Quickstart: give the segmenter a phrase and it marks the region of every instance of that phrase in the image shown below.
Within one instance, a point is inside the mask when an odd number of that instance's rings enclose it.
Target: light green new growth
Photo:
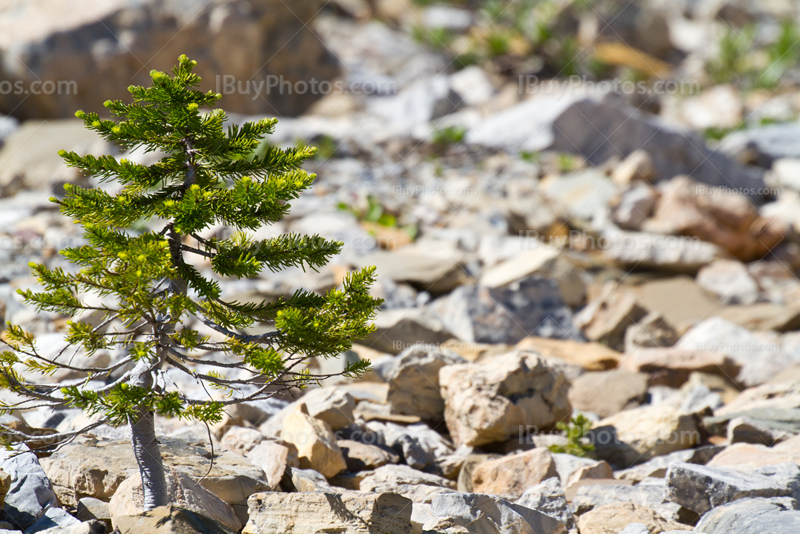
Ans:
[[[314,148],[288,149],[268,148],[261,156],[250,157],[267,134],[272,133],[277,121],[271,118],[223,128],[226,113],[214,107],[220,95],[193,89],[201,80],[192,72],[195,62],[182,55],[172,74],[152,71],[152,87],[128,87],[134,102],[110,101],[104,103],[113,120],[105,120],[95,113],[76,112],[90,130],[124,149],[142,149],[166,154],[155,164],[145,165],[109,156],[81,156],[73,152],[59,152],[67,164],[89,174],[123,186],[116,195],[100,189],[67,187],[63,200],[52,199],[64,214],[82,226],[89,244],[61,251],[64,257],[81,268],[76,272],[30,264],[44,291],[20,290],[26,302],[39,309],[75,317],[101,316],[100,325],[77,320],[68,322],[67,344],[57,357],[49,358],[38,352],[33,336],[14,325],[7,325],[6,340],[11,349],[0,354],[0,385],[24,397],[21,402],[1,406],[7,411],[37,406],[76,407],[100,416],[111,425],[135,424],[143,414],[188,418],[208,423],[220,422],[226,405],[271,397],[275,391],[301,385],[314,378],[303,369],[310,357],[334,357],[374,330],[370,322],[380,301],[369,294],[375,268],[352,272],[341,287],[322,295],[300,289],[289,298],[260,302],[237,302],[226,299],[217,280],[204,276],[192,262],[207,261],[217,277],[252,277],[294,266],[317,270],[339,252],[342,244],[316,236],[290,235],[255,241],[247,232],[281,220],[289,209],[289,202],[311,186],[315,176],[300,169],[301,162],[314,155]],[[193,398],[181,392],[164,374],[170,367],[185,372],[206,387],[224,390],[229,396]],[[20,370],[48,375],[62,367],[90,374],[77,385],[45,384],[26,380]],[[125,357],[112,366],[97,368],[81,366],[72,353],[91,355],[100,349],[121,349]],[[237,230],[228,239],[203,238],[204,231],[218,223]],[[140,221],[157,221],[159,230],[139,233],[130,228]],[[190,327],[193,318],[220,334],[213,339]],[[270,325],[269,333],[251,336],[241,332],[256,323]],[[369,363],[360,361],[345,368],[346,376],[364,372]],[[84,430],[52,436],[66,442]],[[197,364],[220,369],[204,373],[194,370]],[[32,437],[7,429],[16,440]],[[98,379],[108,384],[97,388]]]

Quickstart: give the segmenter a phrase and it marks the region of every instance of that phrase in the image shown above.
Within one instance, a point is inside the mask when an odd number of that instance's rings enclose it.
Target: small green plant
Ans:
[[[454,37],[451,31],[445,28],[429,28],[422,26],[417,26],[412,29],[412,36],[419,42],[431,48],[438,50],[449,50]]]
[[[324,134],[315,139],[314,144],[316,148],[316,153],[311,157],[316,160],[326,160],[335,157],[338,147],[338,146],[334,138]],[[300,150],[308,148],[309,146],[304,140],[298,139],[295,144],[296,148]]]
[[[534,151],[520,150],[519,155],[520,159],[529,163],[538,163],[540,159],[540,154]]]
[[[577,166],[577,162],[575,157],[571,154],[564,152],[558,154],[557,158],[558,168],[561,173],[574,171]]]
[[[788,20],[783,22],[778,38],[775,42],[766,47],[766,52],[768,63],[761,73],[756,77],[755,84],[763,88],[773,88],[779,85],[782,78],[787,70],[796,66],[800,57],[800,31],[794,21]]]
[[[443,151],[448,147],[458,143],[462,142],[466,133],[466,128],[455,126],[449,126],[447,127],[433,131],[431,143],[440,151]]]
[[[590,456],[594,449],[594,445],[588,442],[585,438],[592,426],[592,422],[586,418],[583,414],[581,414],[571,419],[568,423],[562,422],[557,423],[556,428],[560,431],[564,432],[567,439],[567,445],[550,445],[549,450],[555,453],[564,453],[582,457]]]
[[[706,69],[712,81],[717,84],[731,83],[746,77],[750,74],[751,66],[750,56],[755,34],[753,26],[748,26],[739,31],[728,29],[719,41],[719,54],[706,64]]]

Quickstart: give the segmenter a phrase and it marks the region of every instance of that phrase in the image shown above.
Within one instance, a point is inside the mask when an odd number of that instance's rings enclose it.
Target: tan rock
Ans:
[[[117,517],[115,525],[117,531],[122,534],[235,534],[233,531],[200,513],[172,505],[158,507],[150,511],[135,515]]]
[[[243,456],[266,438],[257,430],[251,428],[241,427],[231,427],[224,435],[220,443],[224,447],[232,452]]]
[[[346,464],[330,426],[323,421],[310,416],[306,404],[300,404],[296,410],[285,417],[281,434],[281,438],[292,444],[297,448],[300,467],[313,469],[328,477],[335,475],[346,468]]]
[[[433,496],[443,492],[452,492],[455,486],[453,482],[440,476],[416,470],[406,465],[385,465],[370,472],[359,482],[359,490],[363,492],[380,493],[393,492],[407,497],[413,501],[419,503],[423,502],[430,503]]]
[[[236,532],[242,528],[242,524],[231,506],[221,500],[187,475],[172,469],[168,469],[167,476],[168,493],[173,504],[204,515]],[[136,474],[122,482],[109,503],[109,510],[113,524],[117,524],[117,518],[125,516],[134,516],[143,512],[144,497],[140,475]]]
[[[635,323],[647,315],[647,310],[638,303],[635,294],[612,283],[605,287],[599,298],[592,301],[579,313],[575,317],[575,325],[581,329],[588,339],[604,344],[616,350],[623,350],[625,331],[627,327]]]
[[[671,348],[647,348],[639,349],[625,356],[621,363],[623,368],[633,372],[651,373],[651,383],[673,387],[679,387],[685,383],[693,372],[699,372],[713,374],[726,378],[738,376],[739,367],[731,358],[720,352],[696,350],[687,350]]]
[[[485,363],[452,365],[441,368],[439,376],[442,397],[445,402],[445,420],[452,439],[458,445],[474,446],[505,440],[523,431],[535,429],[542,431],[551,428],[559,421],[565,420],[571,413],[571,407],[567,398],[568,384],[563,374],[554,370],[542,357],[532,352],[517,352],[493,358]]]
[[[615,368],[623,357],[622,353],[611,349],[606,346],[596,342],[582,343],[570,340],[560,340],[537,337],[526,337],[515,345],[515,350],[532,350],[547,358],[558,358],[571,364],[578,365],[590,371],[596,371],[609,370]]]
[[[287,466],[294,467],[299,467],[299,463],[296,449],[292,446],[290,447],[272,440],[264,440],[244,455],[252,464],[262,469],[266,476],[270,491],[275,491],[279,489],[279,485]]]
[[[597,457],[604,459],[616,466],[625,467],[676,451],[695,447],[701,439],[695,416],[682,413],[676,408],[666,405],[654,405],[620,412],[596,423],[591,433]]]
[[[241,534],[263,534],[267,533],[298,534],[315,534],[323,532],[335,532],[345,534],[411,534],[412,501],[394,493],[364,494],[352,492],[336,493],[320,493],[261,493],[253,495],[249,501],[250,519]]]
[[[751,471],[758,468],[770,465],[776,465],[787,462],[792,462],[800,465],[800,451],[795,452],[780,450],[776,447],[771,448],[761,445],[745,443],[735,443],[713,457],[706,465],[711,466],[728,467],[745,471]]]
[[[644,506],[628,503],[617,503],[596,508],[580,516],[578,526],[581,534],[618,534],[631,523],[640,523],[646,526],[650,534],[658,534],[668,531],[682,530],[689,531],[692,527],[664,519],[663,517],[653,510]]]
[[[476,493],[482,493],[505,496],[515,499],[520,497],[528,488],[535,486],[548,478],[558,476],[555,463],[550,452],[546,449],[540,448],[535,448],[527,452],[509,455],[495,460],[490,460],[477,465],[472,471],[472,491]]]
[[[383,448],[350,440],[339,440],[338,444],[344,456],[349,471],[354,472],[373,469],[392,463],[397,463],[399,460],[399,456],[388,448]]]
[[[636,150],[627,156],[617,167],[614,171],[611,178],[618,186],[627,186],[636,181],[640,181],[649,182],[654,176],[654,167],[652,159],[646,151],[642,150]]]
[[[610,465],[605,461],[601,461],[593,465],[580,467],[569,476],[566,486],[568,488],[580,481],[589,480],[613,479],[613,471]]]
[[[569,400],[573,407],[583,411],[596,413],[601,417],[608,417],[628,407],[638,406],[644,399],[648,386],[648,378],[646,374],[619,369],[610,371],[586,373],[574,380],[569,391]]]

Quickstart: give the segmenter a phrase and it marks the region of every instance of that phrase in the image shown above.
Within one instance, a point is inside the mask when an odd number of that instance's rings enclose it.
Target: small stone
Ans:
[[[651,311],[644,317],[635,324],[631,325],[626,329],[624,345],[626,354],[633,352],[637,349],[642,348],[670,347],[676,343],[679,338],[677,328],[672,322],[659,312]]]
[[[474,492],[496,495],[517,499],[528,489],[539,484],[546,479],[558,476],[555,463],[548,449],[535,448],[527,452],[509,455],[495,460],[490,460],[476,466],[472,473],[472,488]]]
[[[627,186],[636,181],[650,182],[654,176],[654,171],[652,159],[646,151],[642,150],[636,150],[627,156],[618,166],[614,171],[612,175],[612,181],[620,186]]]
[[[575,318],[575,324],[581,329],[588,339],[604,344],[615,350],[624,350],[624,343],[625,329],[647,315],[647,310],[638,304],[636,297],[632,292],[618,289],[615,284],[605,287],[600,297],[589,303]]]

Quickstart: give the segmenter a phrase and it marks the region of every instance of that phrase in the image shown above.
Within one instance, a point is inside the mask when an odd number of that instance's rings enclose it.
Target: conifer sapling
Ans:
[[[34,336],[9,323],[4,339],[11,349],[0,353],[0,384],[24,400],[0,406],[7,411],[45,406],[54,408],[77,407],[100,418],[86,428],[49,436],[50,442],[65,443],[101,424],[130,425],[133,449],[142,477],[146,511],[168,503],[165,472],[154,428],[155,415],[190,419],[212,424],[221,421],[226,405],[269,398],[278,390],[300,386],[315,378],[304,365],[309,359],[336,356],[373,330],[370,322],[380,301],[369,295],[375,268],[367,268],[348,274],[342,286],[323,295],[304,290],[276,300],[249,302],[227,301],[220,288],[219,277],[252,277],[294,266],[316,270],[340,251],[342,244],[313,236],[286,234],[267,240],[255,240],[247,233],[282,219],[289,209],[289,202],[311,186],[315,176],[300,169],[302,162],[313,155],[314,148],[284,149],[268,148],[262,156],[251,156],[265,135],[272,132],[277,121],[271,118],[224,128],[226,113],[214,107],[221,95],[194,89],[201,80],[192,72],[195,62],[182,55],[172,76],[153,70],[151,87],[129,86],[133,102],[109,101],[104,104],[112,118],[103,120],[97,113],[77,112],[88,128],[125,150],[141,149],[165,154],[158,162],[149,166],[113,157],[60,152],[68,165],[122,187],[116,195],[101,189],[67,187],[64,199],[50,199],[82,228],[88,244],[63,250],[62,255],[76,265],[74,272],[32,263],[31,267],[44,291],[20,290],[24,300],[38,309],[70,315],[65,347],[53,358],[38,352]],[[87,373],[87,378],[71,385],[26,381],[26,373],[50,374],[61,368]],[[124,357],[108,367],[79,366],[80,356],[90,356],[103,349],[116,349]],[[204,396],[187,395],[165,374],[168,369],[183,372],[203,386]],[[231,236],[212,238],[203,232],[217,223],[236,230]],[[16,441],[42,440],[7,427],[2,430]],[[346,366],[343,375],[356,375],[367,369],[367,361]],[[130,229],[139,221],[150,221],[157,230],[138,232]],[[258,335],[242,333],[255,324],[268,325],[267,332]],[[195,265],[208,261],[215,276],[204,276]],[[84,321],[88,313],[101,318],[100,324]],[[211,329],[204,334],[192,327],[201,323]],[[225,394],[211,395],[214,388]]]

